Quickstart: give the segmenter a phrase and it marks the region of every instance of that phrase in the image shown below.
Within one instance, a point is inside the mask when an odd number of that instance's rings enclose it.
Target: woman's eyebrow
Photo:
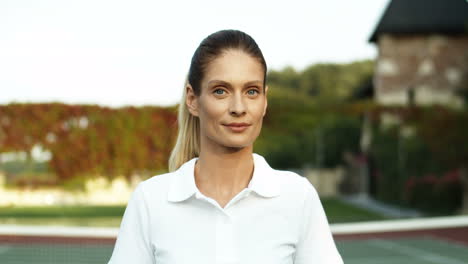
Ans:
[[[219,80],[212,80],[208,82],[208,85],[223,85],[227,87],[231,87],[231,84],[225,81]],[[258,85],[262,85],[264,83],[260,80],[256,80],[252,81],[246,82],[244,86]]]
[[[256,80],[254,81],[250,81],[245,84],[245,86],[257,85],[261,85],[264,83],[260,80]]]
[[[231,85],[227,82],[220,80],[212,80],[208,82],[208,85],[221,85],[228,86],[230,87]]]

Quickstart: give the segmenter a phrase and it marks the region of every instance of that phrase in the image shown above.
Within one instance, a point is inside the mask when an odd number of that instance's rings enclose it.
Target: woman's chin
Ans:
[[[228,148],[238,149],[242,149],[248,147],[252,145],[252,142],[247,142],[243,141],[245,142],[227,142],[224,144],[223,145]]]

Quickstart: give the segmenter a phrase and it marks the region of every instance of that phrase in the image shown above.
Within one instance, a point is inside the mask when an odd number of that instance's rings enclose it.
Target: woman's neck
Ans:
[[[252,153],[253,149],[252,146],[239,149],[227,148],[224,147],[216,150],[208,148],[203,148],[195,165],[195,181],[198,188],[204,195],[217,199],[228,199],[228,200],[247,187],[253,174],[254,165]]]

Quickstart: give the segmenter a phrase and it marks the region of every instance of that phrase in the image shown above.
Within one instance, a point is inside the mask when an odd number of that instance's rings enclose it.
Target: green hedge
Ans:
[[[373,140],[370,154],[374,156],[376,171],[374,175],[377,179],[377,198],[386,202],[413,207],[435,215],[456,213],[461,205],[463,191],[462,186],[460,172],[464,168],[468,167],[468,112],[440,106],[430,107],[376,107],[371,110],[373,118]],[[392,116],[398,122],[385,125],[382,118],[384,114]]]

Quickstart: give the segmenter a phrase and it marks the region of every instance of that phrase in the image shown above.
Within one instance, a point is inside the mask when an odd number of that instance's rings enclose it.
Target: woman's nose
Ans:
[[[234,94],[232,97],[230,105],[230,110],[229,108],[230,113],[234,115],[239,115],[237,116],[244,114],[246,111],[246,106],[241,94]]]

